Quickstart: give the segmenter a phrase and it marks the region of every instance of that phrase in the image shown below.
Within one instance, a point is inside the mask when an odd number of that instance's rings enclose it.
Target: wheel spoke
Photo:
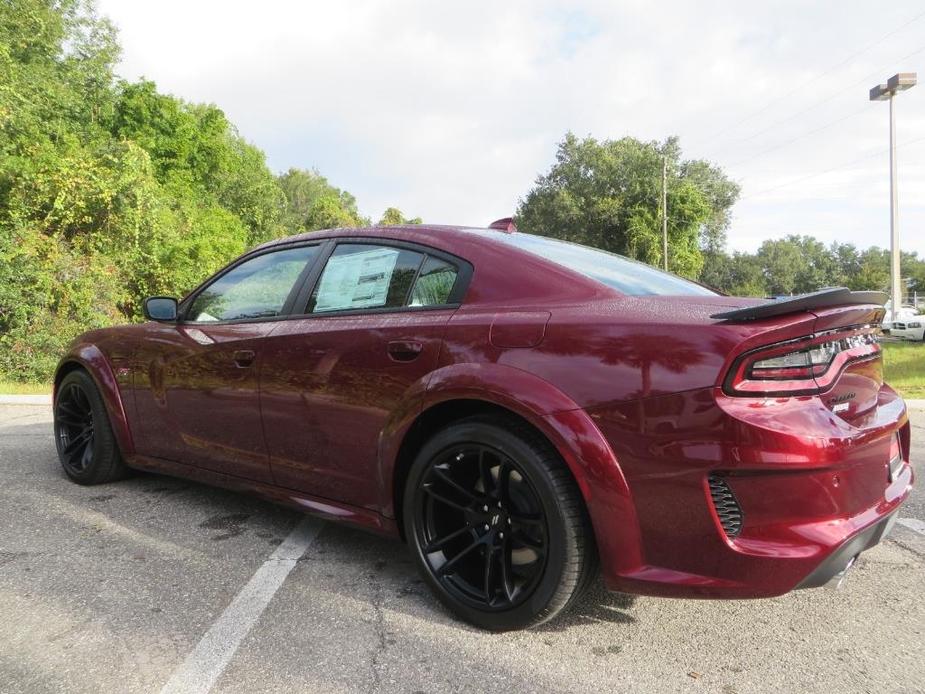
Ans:
[[[70,397],[70,402],[74,404],[75,407],[85,413],[86,409],[85,404],[83,401],[81,389],[76,384],[72,384],[69,391]]]
[[[505,503],[509,502],[510,481],[513,470],[513,465],[508,461],[502,461],[499,469],[497,483],[497,496],[499,500]]]
[[[86,418],[85,413],[79,411],[72,402],[62,398],[58,404],[58,418],[68,424],[83,424]]]
[[[75,386],[79,404],[81,405],[88,414],[92,412],[92,407],[88,396],[84,389],[79,387]]]
[[[484,566],[484,579],[483,583],[485,595],[489,605],[493,602],[494,596],[494,592],[492,584],[494,571],[493,569],[495,552],[493,547],[486,543],[484,553],[485,557]]]
[[[81,469],[85,469],[90,463],[92,459],[92,443],[93,439],[91,435],[88,439],[82,453],[81,458]]]
[[[436,540],[431,541],[423,550],[426,553],[431,553],[440,549],[448,543],[466,533],[471,531],[471,527],[467,524],[462,527]]]
[[[514,595],[514,589],[511,565],[511,558],[510,543],[506,541],[502,547],[500,559],[501,571],[501,584],[506,600],[509,602],[513,601]]]
[[[476,499],[475,494],[461,486],[461,485],[451,478],[448,469],[444,466],[434,466],[433,471],[434,475],[440,480],[467,498],[471,501]]]
[[[81,449],[86,442],[92,437],[92,429],[86,428],[75,437],[69,440],[63,451],[65,455],[69,456]]]
[[[449,506],[461,511],[466,511],[466,506],[455,501],[435,491],[429,483],[422,486],[423,491],[435,500],[440,502],[445,505]]]
[[[456,564],[464,557],[481,544],[480,541],[476,540],[451,559],[442,565],[438,570],[441,575],[447,575]]]

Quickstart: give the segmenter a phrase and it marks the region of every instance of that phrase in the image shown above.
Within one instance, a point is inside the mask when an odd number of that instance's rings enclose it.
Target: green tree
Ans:
[[[423,220],[419,217],[411,218],[405,218],[402,212],[398,208],[392,207],[388,207],[384,212],[377,224],[378,226],[395,225],[408,225],[421,224]]]
[[[738,194],[738,188],[717,169],[704,162],[683,161],[676,137],[662,143],[644,142],[629,137],[614,141],[598,141],[593,138],[580,139],[570,132],[559,145],[555,163],[549,171],[538,178],[534,187],[520,203],[516,222],[522,231],[574,241],[625,255],[656,265],[662,263],[662,238],[659,208],[661,196],[662,160],[667,158],[668,178],[668,207],[669,269],[689,277],[697,277],[703,264],[701,245],[713,248],[719,245],[729,221],[728,211]]]
[[[722,251],[710,250],[704,250],[704,264],[699,281],[733,296],[739,296],[762,297],[768,294],[765,285],[765,280],[761,265],[756,256],[748,253],[735,252],[731,256]]]
[[[289,229],[295,231],[310,231],[328,228],[368,226],[370,222],[359,213],[356,200],[353,195],[330,184],[326,178],[316,171],[292,168],[278,177],[278,182],[284,194],[285,202],[284,224]]]
[[[362,226],[364,221],[343,205],[342,201],[338,196],[331,194],[325,194],[313,202],[302,222],[302,228],[307,231],[335,228],[350,228]]]

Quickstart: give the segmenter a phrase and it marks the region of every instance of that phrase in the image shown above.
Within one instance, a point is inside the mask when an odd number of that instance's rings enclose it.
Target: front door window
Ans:
[[[223,321],[231,321],[273,317],[280,314],[294,286],[306,264],[311,261],[317,251],[318,246],[307,246],[266,253],[252,258],[236,266],[218,278],[196,296],[186,314],[189,321],[205,323]]]

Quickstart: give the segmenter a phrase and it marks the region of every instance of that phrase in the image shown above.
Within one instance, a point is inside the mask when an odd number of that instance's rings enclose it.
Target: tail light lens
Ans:
[[[900,440],[898,432],[892,439],[890,444],[888,468],[888,481],[891,483],[897,479],[903,466],[903,460]]]
[[[881,349],[873,332],[858,332],[851,334],[827,333],[759,348],[737,358],[724,382],[724,391],[731,395],[789,396],[814,394],[826,390],[836,379],[847,364],[864,359],[879,358]]]

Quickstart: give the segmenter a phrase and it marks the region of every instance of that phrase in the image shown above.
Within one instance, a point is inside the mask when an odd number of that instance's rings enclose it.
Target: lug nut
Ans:
[[[483,511],[486,512],[488,512],[489,509],[487,505],[484,505],[483,507]]]
[[[504,533],[502,532],[499,533],[499,538],[502,539],[504,538]]]
[[[485,531],[488,531],[490,528],[491,527],[487,524],[486,524],[483,526]]]

